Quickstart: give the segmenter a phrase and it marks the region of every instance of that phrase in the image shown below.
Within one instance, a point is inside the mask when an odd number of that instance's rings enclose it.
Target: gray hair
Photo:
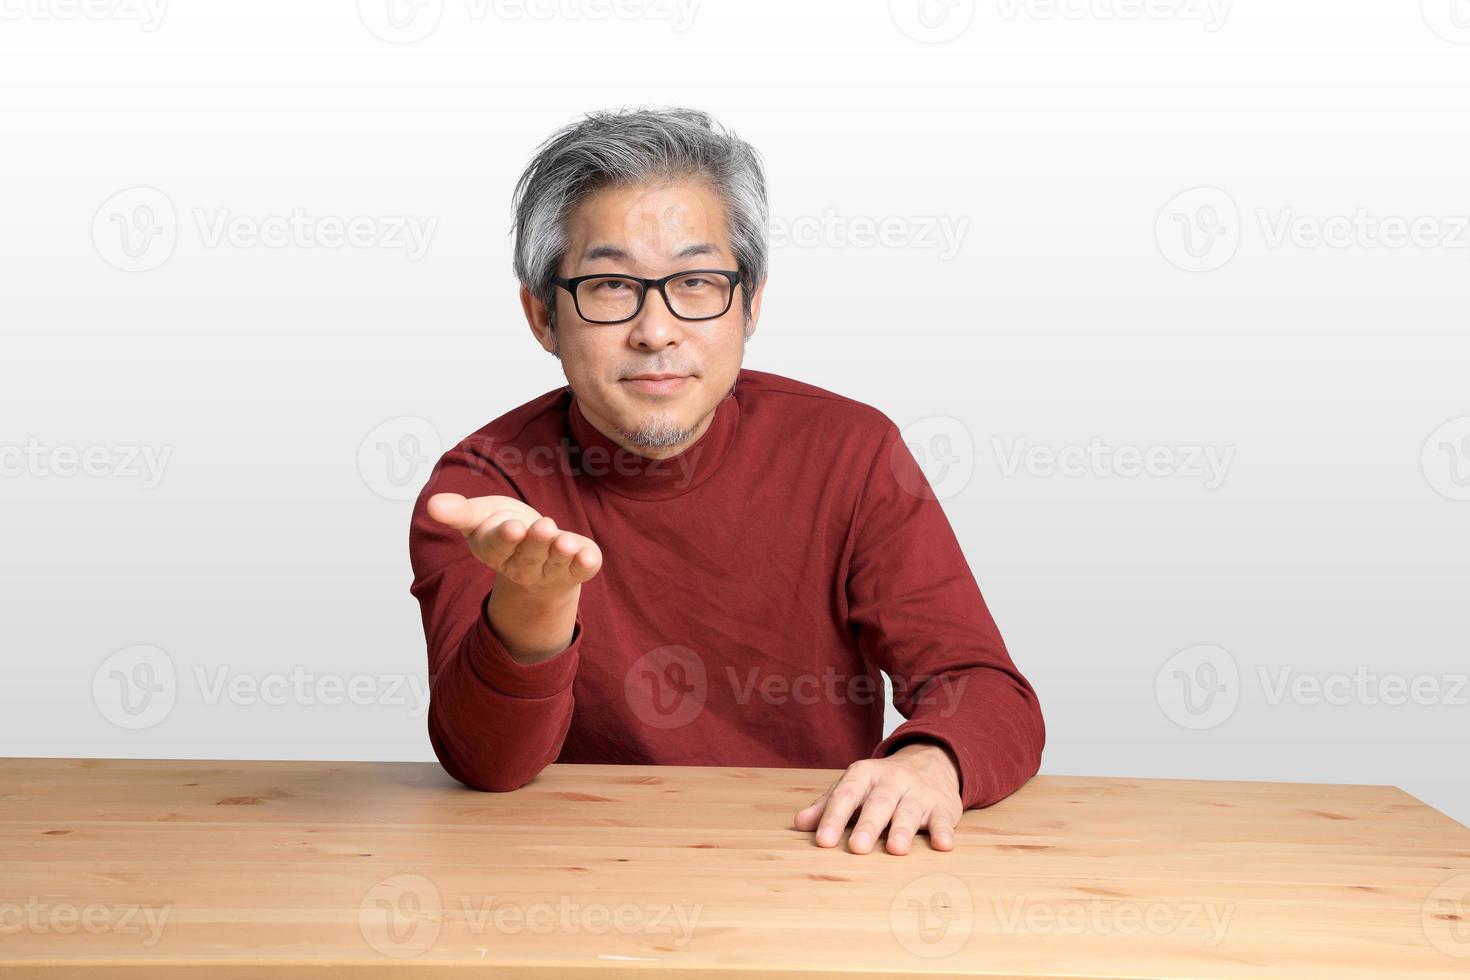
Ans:
[[[732,249],[739,269],[747,324],[754,294],[767,275],[769,214],[763,169],[757,151],[702,111],[684,108],[639,109],[588,112],[581,120],[563,127],[542,143],[518,181],[514,193],[514,271],[521,284],[555,311],[553,277],[566,249],[565,221],[584,197],[602,188],[690,177],[706,179],[725,205]]]

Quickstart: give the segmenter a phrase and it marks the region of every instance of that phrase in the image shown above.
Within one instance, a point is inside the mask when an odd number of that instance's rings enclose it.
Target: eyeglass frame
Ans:
[[[651,290],[657,291],[662,297],[666,308],[675,318],[689,322],[699,322],[716,319],[727,314],[732,307],[735,293],[743,278],[743,274],[738,271],[714,269],[688,269],[655,279],[646,278],[623,273],[599,273],[567,278],[552,276],[549,281],[571,294],[578,316],[586,322],[602,325],[625,323],[634,319],[639,315]],[[731,283],[726,307],[719,313],[701,317],[685,317],[674,310],[664,287],[671,280],[693,273],[715,274],[723,276]],[[632,314],[619,320],[590,320],[582,314],[576,292],[582,282],[609,278],[630,280],[640,284],[642,288],[637,306]]]

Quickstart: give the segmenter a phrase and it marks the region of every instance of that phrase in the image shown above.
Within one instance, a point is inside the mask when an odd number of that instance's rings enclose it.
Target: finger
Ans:
[[[548,517],[541,517],[532,523],[527,530],[525,537],[507,560],[506,567],[514,570],[519,574],[540,578],[543,574],[550,543],[559,533],[553,520]]]
[[[547,570],[566,571],[581,548],[580,536],[572,532],[562,531],[549,543],[546,564]]]
[[[816,828],[829,796],[829,792],[824,792],[806,807],[798,811],[795,817],[795,826],[796,830],[808,831]]]
[[[466,534],[466,540],[473,554],[482,562],[496,569],[501,569],[527,535],[527,527],[521,520],[507,516],[505,512],[498,512],[484,518],[481,524]]]
[[[955,840],[954,836],[955,820],[949,813],[937,810],[931,816],[928,823],[929,834],[932,845],[937,850],[948,851],[953,849]]]
[[[885,783],[872,788],[863,804],[859,819],[849,839],[849,849],[854,853],[869,853],[882,831],[888,824],[899,802],[898,792],[892,785]]]
[[[819,820],[834,789],[840,784],[846,773],[842,776],[834,780],[829,785],[812,803],[798,812],[796,816],[796,829],[803,830],[811,830],[816,828]]]
[[[429,516],[439,522],[452,527],[466,535],[495,513],[508,510],[520,510],[528,514],[533,513],[528,506],[515,498],[495,495],[472,498],[465,498],[462,494],[445,492],[432,495],[426,505]]]
[[[483,497],[467,498],[462,494],[435,494],[428,502],[429,517],[451,527],[464,535],[477,527],[498,510],[506,510],[506,505],[514,498],[504,497]]]
[[[596,575],[600,569],[602,561],[601,551],[590,542],[577,553],[570,566],[570,570],[573,580],[579,583],[587,581]]]
[[[469,510],[465,496],[455,493],[438,493],[431,496],[427,502],[426,509],[429,516],[436,521],[463,532],[472,527],[474,522],[469,522]]]
[[[860,770],[850,768],[833,789],[828,800],[816,834],[816,843],[820,846],[832,846],[837,843],[853,812],[866,796],[872,779]]]
[[[887,837],[887,849],[889,853],[900,855],[909,853],[914,836],[923,824],[927,808],[918,794],[910,793],[902,798],[893,814]]]

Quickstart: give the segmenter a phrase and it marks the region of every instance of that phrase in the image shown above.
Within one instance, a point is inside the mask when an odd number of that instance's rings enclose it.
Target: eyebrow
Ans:
[[[632,261],[631,255],[618,246],[606,244],[592,246],[585,250],[581,257],[582,263],[605,258],[623,261]],[[690,244],[669,258],[678,260],[695,256],[717,254],[719,250],[716,246],[708,242]]]

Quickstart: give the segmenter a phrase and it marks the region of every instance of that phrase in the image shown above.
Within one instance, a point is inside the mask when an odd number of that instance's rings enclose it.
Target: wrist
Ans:
[[[910,740],[906,740],[888,753],[888,757],[898,757],[911,758],[932,764],[941,765],[953,772],[957,787],[960,783],[961,777],[958,759],[946,743],[928,736],[916,736]]]
[[[542,616],[557,614],[577,605],[580,593],[580,583],[569,588],[560,587],[548,589],[532,586],[524,586],[502,576],[498,576],[486,597],[485,604],[487,610],[493,608],[507,610],[513,609],[519,614]]]
[[[507,579],[498,578],[482,605],[485,620],[512,660],[528,665],[551,659],[566,649],[574,634],[580,586],[551,592],[519,586]]]

